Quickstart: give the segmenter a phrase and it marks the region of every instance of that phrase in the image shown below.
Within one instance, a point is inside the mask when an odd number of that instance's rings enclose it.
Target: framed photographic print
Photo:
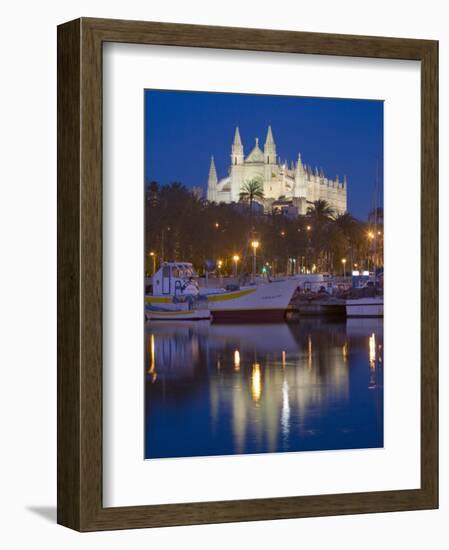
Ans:
[[[149,527],[437,508],[438,504],[438,361],[437,353],[438,137],[438,43],[432,41],[81,18],[58,27],[58,523],[80,531]]]

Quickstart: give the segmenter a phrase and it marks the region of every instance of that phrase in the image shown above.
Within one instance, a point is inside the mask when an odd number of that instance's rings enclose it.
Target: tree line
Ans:
[[[254,202],[263,202],[263,193],[258,182],[245,182],[240,193],[240,202],[228,204],[208,202],[180,183],[162,185],[152,182],[145,186],[145,234],[146,272],[151,273],[154,266],[158,267],[162,261],[181,260],[192,262],[198,272],[203,273],[205,260],[216,261],[222,275],[233,273],[237,263],[239,271],[251,271],[252,252],[251,241],[258,240],[257,269],[273,273],[296,273],[302,270],[325,272],[340,275],[353,269],[368,270],[383,266],[383,243],[382,208],[371,213],[367,221],[358,220],[349,213],[336,216],[327,201],[319,200],[310,205],[306,215],[288,217],[278,211],[258,215],[254,210]]]

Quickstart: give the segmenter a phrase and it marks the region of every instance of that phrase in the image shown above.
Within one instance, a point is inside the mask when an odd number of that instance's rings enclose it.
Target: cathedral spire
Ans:
[[[242,165],[244,161],[244,151],[243,146],[240,135],[239,128],[237,125],[235,131],[234,139],[231,150],[231,165]]]
[[[271,125],[268,126],[267,134],[266,138],[265,145],[272,144],[274,145],[274,141],[272,132]]]
[[[208,201],[213,202],[217,202],[217,185],[218,181],[214,158],[212,155],[211,159],[208,179],[207,192],[207,197]]]
[[[301,155],[298,151],[298,157],[296,167],[296,173],[298,177],[303,173],[304,169],[301,158]]]
[[[269,125],[268,128],[265,142],[264,147],[264,156],[266,164],[275,164],[277,156],[276,151],[276,147],[273,136],[271,125]]]
[[[210,169],[209,168],[208,186],[215,185],[218,181],[214,158],[215,157],[211,156]]]
[[[240,127],[236,126],[234,140],[234,145],[242,146],[242,143],[240,135],[239,128]]]

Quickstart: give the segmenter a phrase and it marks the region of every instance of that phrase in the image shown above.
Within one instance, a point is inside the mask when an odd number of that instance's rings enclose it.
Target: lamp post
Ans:
[[[256,261],[257,249],[259,246],[259,241],[255,240],[254,239],[251,243],[251,245],[253,249],[253,280],[255,283],[256,269]]]
[[[372,244],[375,237],[374,233],[371,231],[369,231],[367,236],[368,236],[369,241],[368,260],[368,271],[370,271],[370,256],[372,249]],[[376,262],[373,262],[373,266],[375,263]]]
[[[220,281],[222,276],[221,270],[223,266],[223,264],[222,260],[218,260],[217,263],[217,265],[218,277]]]
[[[343,265],[344,275],[344,279],[346,279],[346,260],[347,262],[346,258],[343,258],[341,261]]]
[[[150,253],[149,251],[149,256],[152,258],[153,262],[153,271],[152,273],[153,277],[156,271],[156,253],[152,251]]]
[[[237,277],[237,266],[240,259],[239,255],[233,255],[232,260],[233,260],[234,270],[234,277]]]
[[[312,227],[309,225],[306,226],[307,234],[307,243],[306,260],[305,262],[306,266],[306,271],[309,272],[309,268],[308,268],[310,260],[311,246],[311,239],[310,234]]]

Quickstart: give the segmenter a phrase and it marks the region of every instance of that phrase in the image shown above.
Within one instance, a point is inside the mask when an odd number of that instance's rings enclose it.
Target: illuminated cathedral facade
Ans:
[[[307,213],[307,209],[317,200],[326,200],[336,216],[347,212],[347,181],[345,176],[341,182],[338,177],[331,179],[325,176],[323,169],[313,169],[308,165],[304,164],[299,153],[296,162],[281,162],[278,156],[271,126],[268,126],[265,142],[262,150],[256,137],[254,148],[245,156],[238,126],[235,131],[234,140],[231,149],[231,162],[227,176],[222,179],[218,179],[213,156],[210,165],[207,190],[207,199],[212,202],[235,203],[239,201],[242,188],[245,184],[255,179],[260,182],[264,195],[263,204],[265,213],[277,208],[291,208],[298,214],[303,215]]]

